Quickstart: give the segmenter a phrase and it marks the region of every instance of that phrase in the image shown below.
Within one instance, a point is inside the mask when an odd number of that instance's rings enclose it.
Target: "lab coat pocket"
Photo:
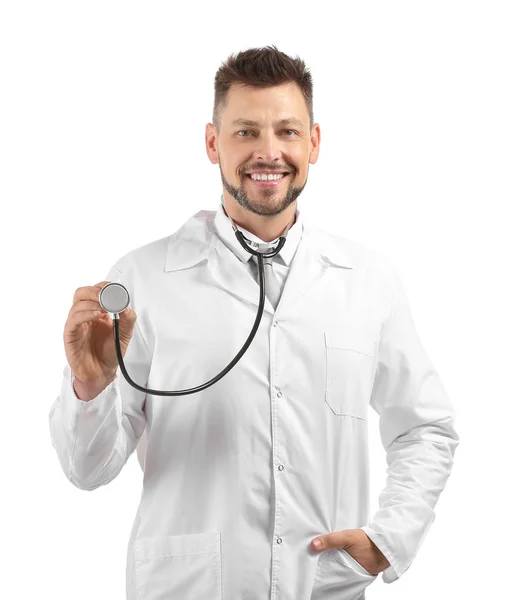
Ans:
[[[346,415],[362,419],[366,419],[375,374],[377,350],[377,342],[365,332],[347,329],[325,330],[326,364],[326,402],[336,415]]]
[[[373,578],[377,577],[377,575],[374,575],[364,568],[359,562],[355,560],[353,556],[344,549],[337,549],[339,554],[337,556],[337,560],[343,560],[344,563],[352,569],[363,575],[366,575]]]
[[[336,600],[340,598],[344,600],[356,600],[360,598],[364,591],[377,577],[366,570],[348,553],[342,549],[331,549],[322,552],[319,557],[312,593],[311,600]]]
[[[136,598],[142,600],[165,600],[169,598],[177,598],[199,600],[222,600],[220,532],[194,534],[159,537],[140,538],[135,541]]]

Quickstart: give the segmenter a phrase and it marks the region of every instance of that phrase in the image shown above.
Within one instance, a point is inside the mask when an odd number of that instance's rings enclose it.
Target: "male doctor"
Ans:
[[[296,203],[307,182],[308,165],[317,162],[321,133],[312,116],[312,77],[301,60],[287,56],[273,46],[248,50],[229,57],[216,74],[213,122],[206,125],[206,150],[211,163],[218,164],[224,191],[215,211],[201,210],[173,234],[131,251],[118,260],[101,283],[76,289],[64,333],[67,360],[61,391],[48,414],[52,441],[65,474],[78,489],[93,490],[114,480],[136,447],[143,472],[143,490],[128,545],[126,577],[127,600],[189,599],[194,600],[353,600],[365,598],[365,589],[382,573],[383,582],[392,583],[410,567],[434,519],[434,508],[449,476],[459,438],[454,428],[455,412],[438,375],[421,344],[399,276],[382,253],[306,224]],[[110,315],[101,310],[98,293],[109,281],[121,282],[130,291],[131,307],[120,315],[122,352],[128,374],[137,384],[157,390],[181,390],[208,382],[228,364],[243,345],[253,325],[259,298],[258,261],[236,240],[231,219],[246,237],[268,248],[275,245],[290,224],[282,251],[264,264],[266,299],[258,333],[240,361],[217,383],[197,393],[170,397],[146,394],[128,385],[117,366]],[[378,413],[381,440],[387,454],[387,483],[380,495],[379,509],[369,518],[368,406]]]

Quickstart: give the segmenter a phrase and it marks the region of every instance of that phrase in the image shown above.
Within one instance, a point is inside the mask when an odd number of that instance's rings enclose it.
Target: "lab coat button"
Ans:
[[[280,464],[278,467],[278,468],[281,472],[284,468],[284,466]]]
[[[277,543],[280,544],[282,543],[282,539],[281,538],[277,538]]]
[[[282,397],[282,394],[280,390],[277,394],[277,397]]]
[[[275,327],[278,325],[278,321],[275,321],[273,324],[274,328]]]

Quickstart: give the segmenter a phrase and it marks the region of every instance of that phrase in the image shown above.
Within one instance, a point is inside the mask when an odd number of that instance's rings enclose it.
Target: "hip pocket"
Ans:
[[[377,343],[365,333],[351,330],[329,330],[324,332],[325,336],[326,360],[326,385],[325,400],[333,412],[337,415],[346,415],[363,419],[367,418],[368,407],[371,396],[377,361]]]
[[[137,539],[134,546],[136,581],[136,598],[142,600],[165,600],[169,598],[192,598],[196,600],[222,600],[221,581],[221,557],[220,532],[212,532],[184,535],[142,538]]]
[[[321,552],[319,557],[311,596],[311,600],[351,600],[357,600],[361,597],[365,589],[377,579],[377,575],[372,575],[366,570],[343,549],[332,549]]]
[[[338,550],[339,554],[336,556],[342,560],[348,566],[355,571],[361,574],[370,577],[375,578],[378,576],[371,573],[367,570],[349,553],[345,550],[340,548]]]

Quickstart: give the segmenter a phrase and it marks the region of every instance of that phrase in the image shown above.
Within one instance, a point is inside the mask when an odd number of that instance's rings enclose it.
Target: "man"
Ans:
[[[206,149],[210,161],[219,165],[224,194],[215,211],[200,211],[174,234],[134,250],[118,260],[98,288],[113,280],[126,285],[138,320],[124,360],[128,373],[137,384],[157,390],[184,390],[210,380],[228,364],[243,345],[253,324],[259,295],[258,261],[235,238],[232,222],[251,240],[266,247],[275,245],[290,223],[284,247],[265,267],[267,289],[263,315],[257,334],[241,360],[219,381],[199,393],[170,397],[150,396],[128,385],[121,375],[85,397],[77,395],[75,376],[66,364],[61,392],[49,412],[52,440],[67,477],[80,489],[93,490],[114,480],[135,448],[144,473],[143,492],[128,545],[127,599],[135,598],[328,600],[364,598],[364,590],[382,573],[383,582],[392,583],[409,568],[433,521],[435,504],[449,476],[459,438],[454,428],[454,409],[434,368],[421,345],[399,277],[382,254],[305,224],[296,204],[319,153],[320,127],[313,121],[311,76],[300,59],[293,59],[272,47],[247,50],[229,58],[216,74],[213,122],[206,125]],[[382,442],[387,453],[388,477],[376,514],[369,520],[369,470],[367,420],[369,404],[378,414]]]

